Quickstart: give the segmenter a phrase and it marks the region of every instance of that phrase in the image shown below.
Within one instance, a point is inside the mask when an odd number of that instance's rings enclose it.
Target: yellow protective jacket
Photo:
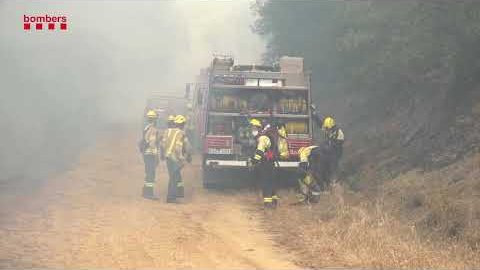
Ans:
[[[255,153],[254,158],[257,162],[264,161],[266,158],[266,154],[268,150],[269,150],[271,146],[271,142],[269,137],[265,135],[261,135],[257,140],[257,147]]]
[[[185,160],[184,152],[186,154],[190,154],[191,152],[190,144],[184,131],[178,128],[170,128],[165,131],[163,136],[162,145],[162,150],[164,157],[176,162],[181,162],[182,164]]]
[[[325,136],[328,142],[331,146],[339,146],[343,145],[345,138],[343,131],[339,128],[336,128],[326,131]]]
[[[314,146],[305,147],[301,148],[298,152],[300,160],[300,162],[309,162],[309,158],[312,150],[318,147],[319,146],[312,145]]]
[[[160,131],[156,128],[154,124],[148,124],[145,128],[143,133],[145,144],[144,154],[147,155],[158,155],[159,151],[160,141]]]
[[[277,145],[278,149],[279,157],[281,160],[285,160],[289,158],[289,147],[287,139],[287,134],[284,126],[277,131],[279,136],[278,135]]]

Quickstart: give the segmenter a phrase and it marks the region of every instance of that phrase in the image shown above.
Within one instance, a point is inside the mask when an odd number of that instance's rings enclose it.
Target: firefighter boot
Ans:
[[[312,203],[318,203],[320,199],[321,191],[319,185],[315,182],[313,182],[311,186],[310,194],[309,198],[309,202]]]
[[[177,193],[177,197],[182,198],[184,197],[184,188],[183,181],[181,181],[177,183],[177,189],[176,187]]]
[[[145,185],[143,188],[143,197],[149,199],[153,196],[153,187]]]
[[[143,192],[142,193],[144,198],[150,197],[153,193],[153,183],[150,182],[146,182],[145,180],[143,188]]]
[[[297,198],[297,203],[300,204],[304,203],[308,203],[309,198],[308,194],[309,194],[308,186],[304,183],[303,179],[299,179],[298,181],[299,185],[298,192],[296,196]]]
[[[280,199],[278,195],[273,195],[272,198],[272,204],[273,208],[277,208],[279,203],[279,199]]]
[[[320,198],[320,192],[318,191],[312,191],[310,196],[309,201],[311,203],[318,203]]]
[[[306,195],[302,193],[298,193],[296,194],[297,202],[296,204],[303,204],[309,201],[308,200],[308,199]]]
[[[264,207],[265,209],[269,209],[273,208],[273,200],[270,196],[269,198],[265,198],[263,199],[264,203]]]
[[[148,191],[149,191],[148,187],[145,187],[144,185],[142,192],[142,196],[145,198],[149,197],[148,196]]]
[[[146,182],[143,188],[143,197],[147,199],[156,200],[158,200],[158,198],[154,193],[154,183]]]

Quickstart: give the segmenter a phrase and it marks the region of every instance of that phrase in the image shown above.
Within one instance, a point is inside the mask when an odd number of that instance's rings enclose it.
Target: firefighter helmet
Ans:
[[[149,110],[146,115],[148,118],[157,118],[157,113],[153,110]]]
[[[256,119],[252,119],[249,121],[250,125],[261,128],[262,126],[262,124],[260,120]]]
[[[182,115],[177,115],[175,118],[174,123],[177,124],[184,124],[186,122],[186,118]]]
[[[328,129],[326,130],[330,129],[336,125],[335,120],[331,117],[329,116],[325,118],[323,122],[322,129]]]

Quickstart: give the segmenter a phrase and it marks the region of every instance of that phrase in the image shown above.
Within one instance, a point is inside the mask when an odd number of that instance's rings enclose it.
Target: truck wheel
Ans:
[[[202,183],[204,188],[209,189],[215,188],[214,177],[214,172],[210,169],[206,167],[203,168],[202,177]]]

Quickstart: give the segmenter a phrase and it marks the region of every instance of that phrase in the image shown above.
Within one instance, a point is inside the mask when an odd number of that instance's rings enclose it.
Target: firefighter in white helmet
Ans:
[[[172,203],[176,202],[178,185],[181,183],[182,191],[183,193],[183,181],[181,181],[181,170],[186,162],[191,162],[191,149],[190,144],[183,130],[187,119],[181,115],[177,115],[174,121],[175,127],[167,134],[163,138],[161,150],[162,154],[162,159],[166,159],[166,162],[169,174],[168,190],[167,199],[167,203]]]
[[[156,127],[157,113],[153,110],[149,110],[146,115],[147,120],[147,124],[143,131],[142,138],[139,144],[140,151],[143,155],[144,162],[145,166],[145,176],[143,190],[143,197],[150,199],[156,199],[154,192],[155,179],[156,175],[156,168],[158,164],[159,149],[160,143],[160,131]]]

